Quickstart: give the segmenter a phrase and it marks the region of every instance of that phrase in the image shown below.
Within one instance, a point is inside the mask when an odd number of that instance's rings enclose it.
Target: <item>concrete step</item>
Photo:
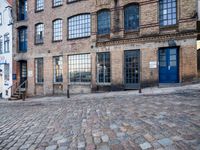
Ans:
[[[22,98],[18,98],[11,96],[8,100],[12,101],[16,100],[20,100]]]

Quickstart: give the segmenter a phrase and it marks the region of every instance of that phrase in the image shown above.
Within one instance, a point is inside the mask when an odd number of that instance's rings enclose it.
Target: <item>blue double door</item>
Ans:
[[[178,48],[163,48],[159,49],[159,82],[162,83],[178,83],[179,81],[179,57]]]

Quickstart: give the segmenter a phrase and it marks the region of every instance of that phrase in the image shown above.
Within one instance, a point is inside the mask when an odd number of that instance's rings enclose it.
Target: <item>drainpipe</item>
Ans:
[[[198,17],[198,21],[200,21],[200,0],[197,0],[197,9]]]

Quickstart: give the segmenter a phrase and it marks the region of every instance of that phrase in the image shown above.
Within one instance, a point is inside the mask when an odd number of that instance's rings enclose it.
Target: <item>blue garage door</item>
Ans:
[[[163,48],[159,50],[159,82],[162,83],[178,83],[179,81],[179,69],[178,52],[178,48]]]

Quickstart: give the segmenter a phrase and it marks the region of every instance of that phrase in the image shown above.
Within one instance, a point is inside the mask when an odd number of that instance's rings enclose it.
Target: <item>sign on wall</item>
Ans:
[[[149,63],[149,67],[150,69],[154,69],[157,68],[157,62],[155,61],[150,61]]]

